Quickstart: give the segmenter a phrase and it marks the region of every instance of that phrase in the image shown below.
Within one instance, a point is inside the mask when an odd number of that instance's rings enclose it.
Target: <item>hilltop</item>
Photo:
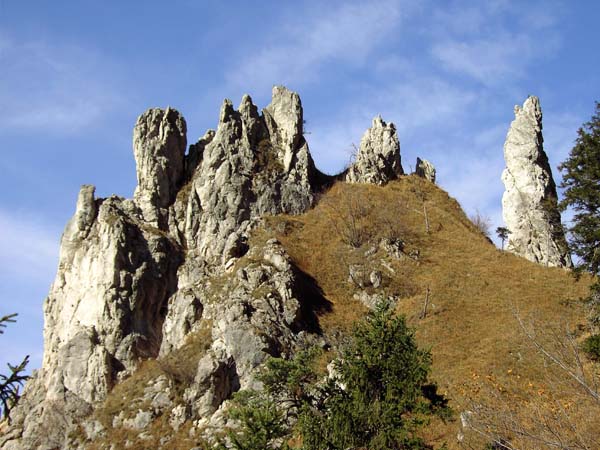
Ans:
[[[482,445],[479,423],[490,433],[512,433],[500,419],[512,412],[529,431],[544,414],[556,414],[556,402],[569,410],[569,418],[582,419],[585,397],[580,402],[573,387],[557,389],[551,379],[555,372],[535,350],[535,344],[555,345],[550,332],[558,325],[575,342],[586,336],[586,312],[580,298],[587,294],[589,279],[575,280],[567,269],[571,260],[562,253],[563,236],[557,231],[555,205],[546,205],[556,194],[550,172],[539,186],[531,175],[541,164],[521,165],[521,153],[506,161],[512,174],[525,173],[506,189],[535,184],[532,194],[504,203],[513,213],[523,207],[537,211],[534,219],[515,225],[516,238],[509,252],[498,250],[464,213],[458,203],[436,185],[433,164],[419,159],[417,174],[404,174],[395,126],[378,116],[364,135],[354,163],[345,171],[332,177],[316,169],[305,138],[303,112],[298,94],[275,86],[271,103],[260,112],[247,95],[236,110],[230,100],[223,101],[218,126],[188,147],[186,119],[174,108],[148,110],[137,119],[133,141],[138,183],[133,199],[95,197],[94,186],[82,186],[75,211],[63,234],[58,272],[45,305],[44,364],[29,382],[8,428],[0,440],[3,449],[188,449],[210,445],[234,424],[227,415],[231,397],[238,390],[262,388],[258,374],[270,357],[292,358],[301,351],[315,346],[323,351],[318,370],[324,375],[357,321],[382,299],[389,300],[416,330],[418,343],[433,354],[432,376],[456,413],[453,421],[435,421],[425,430],[425,440],[435,446]],[[522,113],[518,109],[513,132],[532,146],[520,146],[542,158],[541,111],[529,98]],[[597,424],[584,422],[580,432],[592,431]],[[525,336],[534,328],[534,341]]]

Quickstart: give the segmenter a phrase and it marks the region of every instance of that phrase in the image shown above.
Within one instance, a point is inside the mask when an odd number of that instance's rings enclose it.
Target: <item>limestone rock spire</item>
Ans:
[[[417,157],[415,169],[415,174],[420,177],[425,179],[435,184],[436,180],[436,171],[435,167],[432,163],[427,160]]]
[[[139,117],[134,129],[133,143],[138,183],[135,192],[134,198],[143,212],[145,219],[155,223],[158,219],[160,209],[168,207],[173,201],[180,185],[184,172],[184,157],[187,145],[186,134],[186,122],[182,115],[173,108],[169,107],[165,110],[157,108],[149,109]]]
[[[379,115],[373,119],[372,126],[366,131],[361,140],[360,147],[356,156],[356,160],[353,165],[349,168],[345,178],[346,182],[361,183],[369,183],[382,185],[396,178],[404,173],[401,163],[400,152],[400,146],[396,131],[396,126],[392,123],[386,123]]]
[[[510,232],[507,250],[534,262],[554,267],[571,267],[571,261],[561,223],[560,213],[557,207],[557,198],[556,187],[546,153],[543,148],[542,123],[542,113],[539,100],[536,96],[529,96],[521,107],[515,105],[515,117],[509,129],[504,146],[504,153],[506,167],[502,174],[502,180],[505,186],[505,190],[502,201],[504,221]]]

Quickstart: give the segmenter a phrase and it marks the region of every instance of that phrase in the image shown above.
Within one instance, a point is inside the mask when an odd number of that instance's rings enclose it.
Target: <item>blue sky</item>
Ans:
[[[595,100],[600,100],[599,1],[405,1],[401,0],[258,2],[232,1],[32,1],[0,0],[0,314],[19,312],[19,324],[11,326],[0,339],[0,365],[31,353],[34,368],[41,363],[42,305],[56,271],[60,234],[73,209],[80,184],[96,184],[98,195],[133,195],[135,172],[131,143],[132,129],[138,115],[150,107],[171,105],[182,112],[188,123],[188,142],[193,142],[216,124],[222,99],[231,98],[235,104],[248,92],[260,108],[268,105],[272,84],[283,84],[298,92],[303,100],[309,145],[318,167],[332,174],[346,165],[350,152],[377,113],[397,125],[404,169],[411,169],[417,156],[431,160],[438,169],[439,183],[471,214],[477,209],[492,218],[494,228],[501,225],[503,143],[515,106],[531,94],[541,97],[546,147],[553,168],[566,157],[580,125],[591,117]]]

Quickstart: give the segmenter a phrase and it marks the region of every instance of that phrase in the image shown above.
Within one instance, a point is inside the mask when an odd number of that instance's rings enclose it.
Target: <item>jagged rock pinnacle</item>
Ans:
[[[568,251],[558,209],[556,188],[547,156],[543,148],[542,123],[542,112],[538,98],[530,95],[521,107],[515,106],[515,117],[509,129],[504,147],[506,166],[501,177],[506,189],[502,200],[504,221],[510,232],[507,250],[535,262],[550,266],[571,267],[571,260]]]
[[[395,127],[393,123],[386,124],[379,115],[373,119],[372,127],[368,129],[362,137],[359,150],[358,150],[354,164],[349,168],[345,178],[346,181],[356,183],[371,183],[381,185],[397,178],[404,173],[401,163],[400,152],[400,146]]]
[[[138,184],[135,191],[134,197],[143,212],[145,219],[155,223],[159,216],[159,209],[168,207],[173,201],[180,185],[184,171],[184,155],[187,147],[186,134],[186,123],[182,115],[177,111],[171,108],[164,110],[157,108],[148,110],[139,117],[134,129],[133,144]]]
[[[310,339],[312,319],[307,321],[302,303],[309,301],[305,283],[282,245],[275,240],[249,246],[248,235],[265,214],[301,214],[312,206],[318,184],[331,180],[316,170],[303,134],[303,113],[299,95],[283,87],[275,86],[270,104],[259,113],[250,96],[244,95],[237,110],[229,99],[223,102],[216,131],[210,130],[186,151],[186,123],[181,114],[172,108],[147,110],[135,124],[133,143],[138,184],[132,200],[117,197],[95,198],[93,186],[82,186],[74,215],[67,225],[61,243],[59,269],[44,306],[44,355],[42,367],[28,383],[18,406],[13,410],[11,432],[0,438],[1,449],[18,450],[76,449],[81,447],[68,441],[73,431],[83,429],[91,441],[97,428],[91,412],[100,405],[115,384],[135,371],[141,360],[167,355],[182,346],[191,335],[208,327],[206,350],[176,409],[185,420],[203,421],[202,426],[220,422],[219,408],[235,389],[254,387],[256,370],[269,356],[293,350]],[[382,184],[402,174],[396,128],[377,117],[363,139],[357,163],[349,175],[353,181]],[[168,379],[154,379],[144,390],[160,390]],[[145,411],[139,422],[151,420],[155,412]],[[223,276],[224,284],[214,283]]]
[[[188,247],[197,249],[204,258],[222,263],[239,256],[243,251],[247,233],[254,221],[264,214],[292,213],[299,214],[309,208],[313,200],[313,188],[310,182],[315,169],[308,147],[302,133],[302,109],[299,96],[283,87],[274,87],[271,104],[265,108],[261,117],[250,96],[246,95],[242,98],[239,108],[235,110],[231,101],[225,100],[221,109],[219,124],[215,133],[207,135],[189,150],[195,161],[190,183],[190,192],[183,204],[176,203],[175,209],[180,211],[180,223],[184,224],[184,234]]]
[[[426,160],[417,157],[416,164],[415,173],[416,175],[425,179],[433,183],[437,182],[436,181],[436,170],[433,164]]]

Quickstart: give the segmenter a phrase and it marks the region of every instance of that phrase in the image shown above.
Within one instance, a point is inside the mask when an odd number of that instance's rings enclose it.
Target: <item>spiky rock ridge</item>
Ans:
[[[177,110],[152,108],[139,117],[135,126],[133,142],[138,184],[132,201],[113,196],[106,199],[95,199],[93,186],[82,186],[75,213],[63,233],[58,272],[45,305],[44,359],[42,368],[28,384],[19,407],[13,412],[13,429],[0,440],[3,449],[77,448],[77,443],[68,441],[69,432],[103,400],[116,382],[134,371],[140,360],[165,355],[183,345],[186,336],[208,322],[212,327],[212,344],[199,365],[195,380],[185,392],[185,416],[210,422],[213,414],[232,390],[253,384],[253,370],[270,354],[282,354],[300,343],[298,332],[306,327],[299,303],[296,270],[276,241],[262,248],[248,249],[247,234],[263,214],[300,214],[312,205],[316,170],[302,132],[302,105],[297,94],[282,87],[275,87],[271,104],[260,115],[250,96],[244,96],[237,111],[228,99],[223,102],[216,131],[209,130],[186,154],[186,122]],[[256,264],[240,268],[221,291],[211,284],[211,277],[224,275],[250,249]],[[263,294],[254,293],[260,284]]]
[[[559,267],[572,267],[558,208],[556,188],[547,156],[543,148],[542,123],[542,113],[538,97],[529,96],[521,107],[515,105],[515,118],[509,129],[504,147],[506,167],[502,174],[502,180],[506,189],[502,199],[504,221],[510,232],[507,250],[540,264]]]

